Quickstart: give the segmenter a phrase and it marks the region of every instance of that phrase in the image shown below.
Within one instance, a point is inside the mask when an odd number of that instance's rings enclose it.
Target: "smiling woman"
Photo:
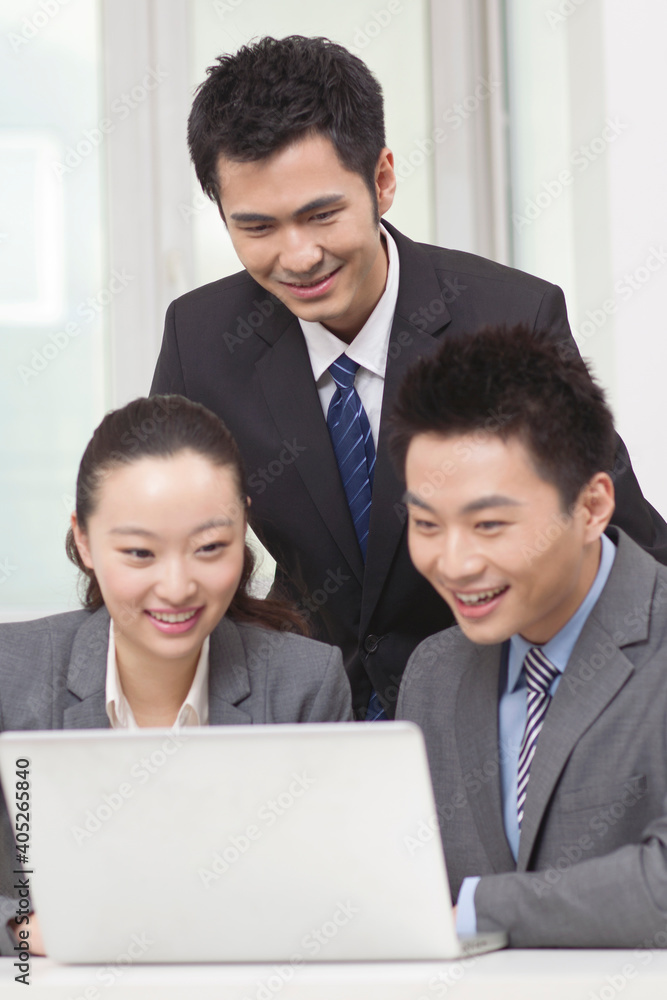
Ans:
[[[77,479],[76,505],[66,551],[83,573],[85,610],[0,626],[0,716],[3,730],[90,728],[337,721],[350,719],[350,692],[339,649],[306,638],[302,616],[280,601],[255,599],[247,592],[254,560],[245,540],[248,503],[242,462],[234,440],[220,420],[208,410],[179,396],[159,396],[137,400],[105,416],[86,448]],[[0,928],[17,911],[12,889],[14,877],[0,862]],[[12,857],[9,822],[4,805],[0,812],[0,859]],[[33,937],[32,950],[41,952],[40,940]],[[12,944],[0,941],[0,953]]]

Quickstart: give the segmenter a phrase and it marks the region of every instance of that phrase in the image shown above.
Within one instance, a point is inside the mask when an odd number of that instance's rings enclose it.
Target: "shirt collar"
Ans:
[[[208,725],[209,713],[208,686],[210,638],[208,635],[203,642],[194,678],[189,691],[180,709],[173,727],[178,728],[185,725],[196,726]],[[115,651],[114,629],[113,620],[110,620],[106,678],[106,712],[112,729],[135,729],[139,728],[121,685]]]
[[[587,619],[598,599],[608,579],[616,554],[616,547],[604,533],[601,537],[601,551],[600,562],[596,576],[586,596],[577,610],[565,625],[546,643],[539,647],[554,666],[562,674]],[[526,654],[535,644],[529,642],[516,633],[510,639],[507,691],[511,692],[517,688]]]
[[[384,379],[391,328],[398,295],[399,277],[399,257],[395,241],[384,227],[380,225],[380,231],[385,241],[388,257],[388,270],[385,290],[372,313],[351,344],[347,345],[320,323],[299,319],[306,343],[315,381],[319,381],[333,362],[344,353],[360,365]]]

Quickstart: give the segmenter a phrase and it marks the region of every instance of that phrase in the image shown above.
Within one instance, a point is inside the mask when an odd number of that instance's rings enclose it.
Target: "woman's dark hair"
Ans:
[[[381,87],[364,62],[342,46],[325,38],[294,35],[280,39],[265,37],[230,54],[219,56],[215,65],[208,68],[206,79],[198,88],[188,121],[188,143],[197,176],[204,192],[220,206],[217,169],[219,156],[240,162],[258,161],[309,135],[322,134],[331,140],[342,166],[362,176],[376,205],[375,171],[380,153],[385,145],[384,111]]]
[[[186,449],[207,458],[214,464],[231,469],[238,491],[239,503],[246,512],[248,503],[244,467],[236,442],[222,421],[208,409],[179,395],[158,395],[148,398],[138,398],[121,408],[108,413],[97,428],[86,448],[79,467],[76,489],[76,513],[79,526],[85,533],[90,518],[96,508],[102,482],[109,472],[145,457],[171,457]],[[305,620],[296,609],[279,600],[253,598],[248,589],[255,563],[254,555],[246,542],[241,580],[227,612],[230,618],[276,630],[289,630],[308,635]],[[83,575],[82,603],[92,612],[103,606],[104,601],[94,572],[82,562],[71,527],[66,538],[66,553]]]

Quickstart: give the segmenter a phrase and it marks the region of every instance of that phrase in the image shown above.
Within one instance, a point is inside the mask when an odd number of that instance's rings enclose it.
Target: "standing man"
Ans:
[[[396,186],[392,153],[385,145],[382,89],[363,62],[327,39],[295,36],[279,40],[268,38],[219,58],[198,90],[189,119],[189,148],[202,189],[216,202],[245,271],[188,293],[171,304],[151,392],[184,394],[218,412],[237,439],[248,471],[252,524],[277,562],[276,588],[308,613],[315,635],[342,647],[357,717],[393,716],[400,678],[409,655],[420,640],[452,623],[448,609],[412,566],[407,553],[402,489],[388,456],[386,421],[402,377],[413,361],[436,350],[441,341],[490,323],[518,323],[555,330],[566,353],[574,351],[562,291],[549,283],[473,255],[416,244],[380,219],[392,205]],[[667,527],[642,497],[623,444],[618,445],[617,522],[646,547],[667,556]]]
[[[607,527],[614,508],[614,487],[608,472],[614,461],[615,439],[611,414],[580,357],[563,358],[553,340],[524,328],[483,330],[459,342],[445,341],[438,355],[415,366],[400,392],[393,449],[406,477],[410,551],[415,564],[450,607],[459,626],[424,640],[411,656],[401,686],[396,715],[417,723],[424,731],[459,933],[507,929],[511,945],[522,947],[665,947],[667,923],[667,682],[667,571],[617,528]],[[488,413],[502,411],[503,425],[488,425]],[[413,852],[421,847],[417,829],[406,843]]]

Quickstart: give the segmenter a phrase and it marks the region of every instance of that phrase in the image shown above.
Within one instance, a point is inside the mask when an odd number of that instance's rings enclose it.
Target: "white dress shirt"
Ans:
[[[360,366],[355,379],[355,387],[367,414],[374,443],[377,449],[388,347],[398,293],[399,279],[399,260],[396,245],[390,234],[381,226],[381,234],[385,241],[388,257],[388,269],[386,285],[382,296],[365,324],[349,346],[320,323],[299,319],[306,343],[313,373],[325,419],[336,385],[327,368],[344,353]]]
[[[184,726],[203,726],[208,724],[209,714],[208,691],[209,661],[209,635],[203,643],[192,684],[173,725],[174,730]],[[110,621],[106,679],[106,712],[112,729],[135,729],[139,728],[121,685],[116,657],[113,620]]]

